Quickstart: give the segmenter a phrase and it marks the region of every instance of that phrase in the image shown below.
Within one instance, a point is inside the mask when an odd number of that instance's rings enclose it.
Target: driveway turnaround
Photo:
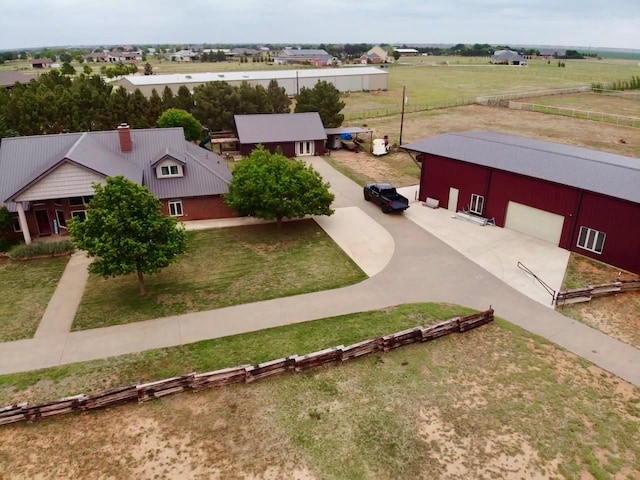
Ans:
[[[548,285],[555,292],[559,291],[562,285],[569,258],[570,252],[546,242],[512,230],[493,226],[482,226],[455,218],[454,213],[444,208],[433,209],[423,206],[422,202],[415,200],[418,186],[401,188],[398,190],[410,200],[411,207],[404,215],[463,255],[523,294],[552,309],[553,293],[550,292],[530,274],[517,266],[519,262],[525,266]]]
[[[0,373],[10,373],[184,344],[202,340],[339,315],[377,309],[404,303],[433,301],[454,303],[482,310],[493,305],[497,315],[555,343],[636,385],[640,385],[640,351],[576,321],[566,317],[520,293],[402,215],[385,215],[375,206],[364,202],[360,187],[333,169],[320,158],[313,158],[309,161],[331,185],[336,195],[336,205],[358,207],[391,235],[395,246],[391,260],[381,272],[358,284],[343,288],[243,305],[92,330],[80,331],[52,337],[0,344]]]

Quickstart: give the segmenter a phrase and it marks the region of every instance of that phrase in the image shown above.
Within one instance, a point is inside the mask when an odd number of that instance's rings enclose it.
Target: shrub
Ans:
[[[9,240],[3,237],[0,237],[0,252],[8,252],[11,248],[20,243],[21,243],[20,240]]]
[[[36,243],[28,245],[20,245],[13,248],[9,251],[10,258],[17,259],[23,259],[44,256],[52,256],[72,253],[75,249],[71,241],[69,240],[65,240],[57,242]]]

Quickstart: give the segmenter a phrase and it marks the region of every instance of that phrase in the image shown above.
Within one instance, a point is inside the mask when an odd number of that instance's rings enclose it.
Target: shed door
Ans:
[[[505,227],[525,234],[551,243],[557,246],[560,242],[564,221],[563,216],[525,205],[510,201],[508,206],[505,223]]]

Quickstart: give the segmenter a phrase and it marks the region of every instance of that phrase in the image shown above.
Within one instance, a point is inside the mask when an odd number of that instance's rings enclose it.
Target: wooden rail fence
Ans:
[[[608,284],[590,285],[586,287],[566,290],[558,292],[556,296],[556,305],[561,306],[584,302],[588,302],[592,299],[607,296],[615,295],[623,292],[640,291],[640,280],[633,280],[629,281],[620,281]]]
[[[428,327],[416,327],[373,339],[366,340],[347,346],[340,345],[300,356],[295,355],[254,365],[244,365],[203,373],[194,373],[153,382],[114,388],[88,395],[80,394],[50,402],[30,406],[27,402],[7,406],[0,408],[0,426],[23,421],[33,421],[74,412],[80,412],[110,407],[132,402],[140,403],[177,393],[187,391],[199,392],[206,389],[220,387],[240,383],[248,383],[288,372],[301,372],[327,364],[343,362],[378,352],[385,352],[410,344],[429,341],[456,332],[462,333],[493,321],[495,312],[491,308],[486,311],[463,317],[456,317]]]

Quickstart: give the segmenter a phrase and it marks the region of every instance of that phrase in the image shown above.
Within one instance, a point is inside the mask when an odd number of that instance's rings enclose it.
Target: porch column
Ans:
[[[26,244],[31,244],[32,242],[30,233],[23,206],[22,202],[16,202],[19,220],[19,222],[23,235]]]

